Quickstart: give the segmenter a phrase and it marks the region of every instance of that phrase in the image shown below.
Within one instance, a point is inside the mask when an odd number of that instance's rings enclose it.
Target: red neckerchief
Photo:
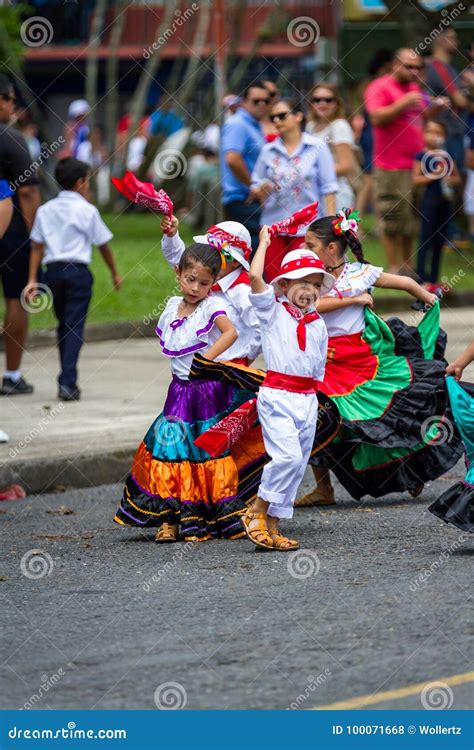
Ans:
[[[228,289],[233,288],[240,284],[245,284],[249,285],[250,281],[248,271],[242,270],[238,277],[231,284]],[[219,292],[223,291],[220,286],[219,281],[211,287],[211,291],[215,292]]]
[[[283,301],[282,304],[289,314],[298,321],[297,330],[297,338],[299,347],[301,351],[306,351],[306,325],[316,320],[320,317],[316,311],[308,313],[304,315],[297,307],[288,302]]]

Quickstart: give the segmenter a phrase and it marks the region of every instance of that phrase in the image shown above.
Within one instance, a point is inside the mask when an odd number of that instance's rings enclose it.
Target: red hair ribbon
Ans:
[[[225,251],[227,245],[231,245],[242,250],[246,259],[250,258],[251,248],[245,241],[215,225],[212,225],[206,232],[209,244],[220,251]]]
[[[318,201],[310,204],[287,218],[270,226],[269,231],[271,238],[278,234],[291,235],[296,235],[297,232],[301,227],[309,224],[316,219],[318,212]]]
[[[117,189],[129,200],[140,205],[143,205],[168,217],[171,218],[173,214],[173,204],[167,193],[162,189],[157,191],[152,183],[140,181],[136,177],[131,171],[127,171],[122,179],[116,178],[112,178],[112,182]]]

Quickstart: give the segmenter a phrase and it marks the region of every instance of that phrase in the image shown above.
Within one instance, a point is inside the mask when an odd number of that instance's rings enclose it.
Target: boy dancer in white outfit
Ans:
[[[296,494],[310,456],[316,429],[318,405],[317,396],[318,381],[323,380],[327,349],[327,335],[326,326],[316,311],[316,304],[320,294],[326,294],[334,284],[335,278],[325,271],[323,264],[315,254],[305,249],[293,250],[283,258],[280,273],[269,286],[263,279],[265,256],[270,240],[268,228],[263,226],[260,235],[260,243],[250,266],[251,301],[260,322],[263,352],[267,368],[267,375],[258,395],[257,406],[266,450],[272,459],[264,468],[257,499],[242,519],[248,536],[257,547],[285,551],[296,550],[299,546],[297,541],[286,538],[278,530],[279,518],[292,518]],[[274,284],[282,296],[276,298]]]

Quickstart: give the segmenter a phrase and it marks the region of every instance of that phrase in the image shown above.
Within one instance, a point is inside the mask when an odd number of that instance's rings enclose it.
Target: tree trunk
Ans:
[[[119,0],[115,17],[111,29],[109,43],[109,56],[106,63],[106,86],[107,92],[105,108],[106,108],[106,142],[109,149],[110,157],[110,168],[113,175],[114,173],[114,162],[115,136],[119,110],[119,94],[118,81],[119,59],[117,54],[121,40],[127,12],[128,4],[128,0]]]
[[[150,82],[154,77],[158,69],[161,58],[161,46],[158,40],[170,26],[170,24],[177,6],[177,0],[171,0],[165,4],[166,10],[164,15],[155,32],[156,47],[150,44],[149,51],[149,56],[144,65],[131,103],[130,112],[130,121],[127,133],[127,145],[123,157],[120,171],[124,171],[124,165],[126,161],[129,141],[136,131],[139,122],[145,110],[147,94]]]
[[[208,4],[203,4],[200,8],[199,15],[196,26],[196,30],[192,44],[194,53],[191,57],[189,64],[186,71],[186,81],[183,86],[179,89],[174,101],[184,109],[191,93],[196,91],[198,86],[198,82],[195,78],[195,74],[198,66],[204,67],[201,61],[202,50],[207,38],[209,27],[209,23],[211,12],[211,6]]]
[[[85,70],[86,77],[85,92],[85,97],[90,107],[89,122],[91,130],[94,126],[96,121],[97,89],[99,63],[98,54],[98,48],[100,44],[101,34],[104,25],[105,15],[107,7],[107,0],[97,0],[92,21],[88,45],[88,52]]]

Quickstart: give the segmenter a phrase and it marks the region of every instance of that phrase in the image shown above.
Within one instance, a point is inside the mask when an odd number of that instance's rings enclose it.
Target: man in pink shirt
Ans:
[[[412,191],[411,172],[415,154],[423,149],[422,126],[422,115],[430,105],[429,97],[424,94],[416,80],[422,71],[423,63],[420,57],[411,49],[399,49],[395,55],[392,72],[373,81],[367,88],[365,94],[365,106],[374,128],[374,167],[375,197],[382,219],[382,239],[388,262],[388,272],[399,271],[401,259],[405,270],[409,270],[414,220],[411,198]]]

